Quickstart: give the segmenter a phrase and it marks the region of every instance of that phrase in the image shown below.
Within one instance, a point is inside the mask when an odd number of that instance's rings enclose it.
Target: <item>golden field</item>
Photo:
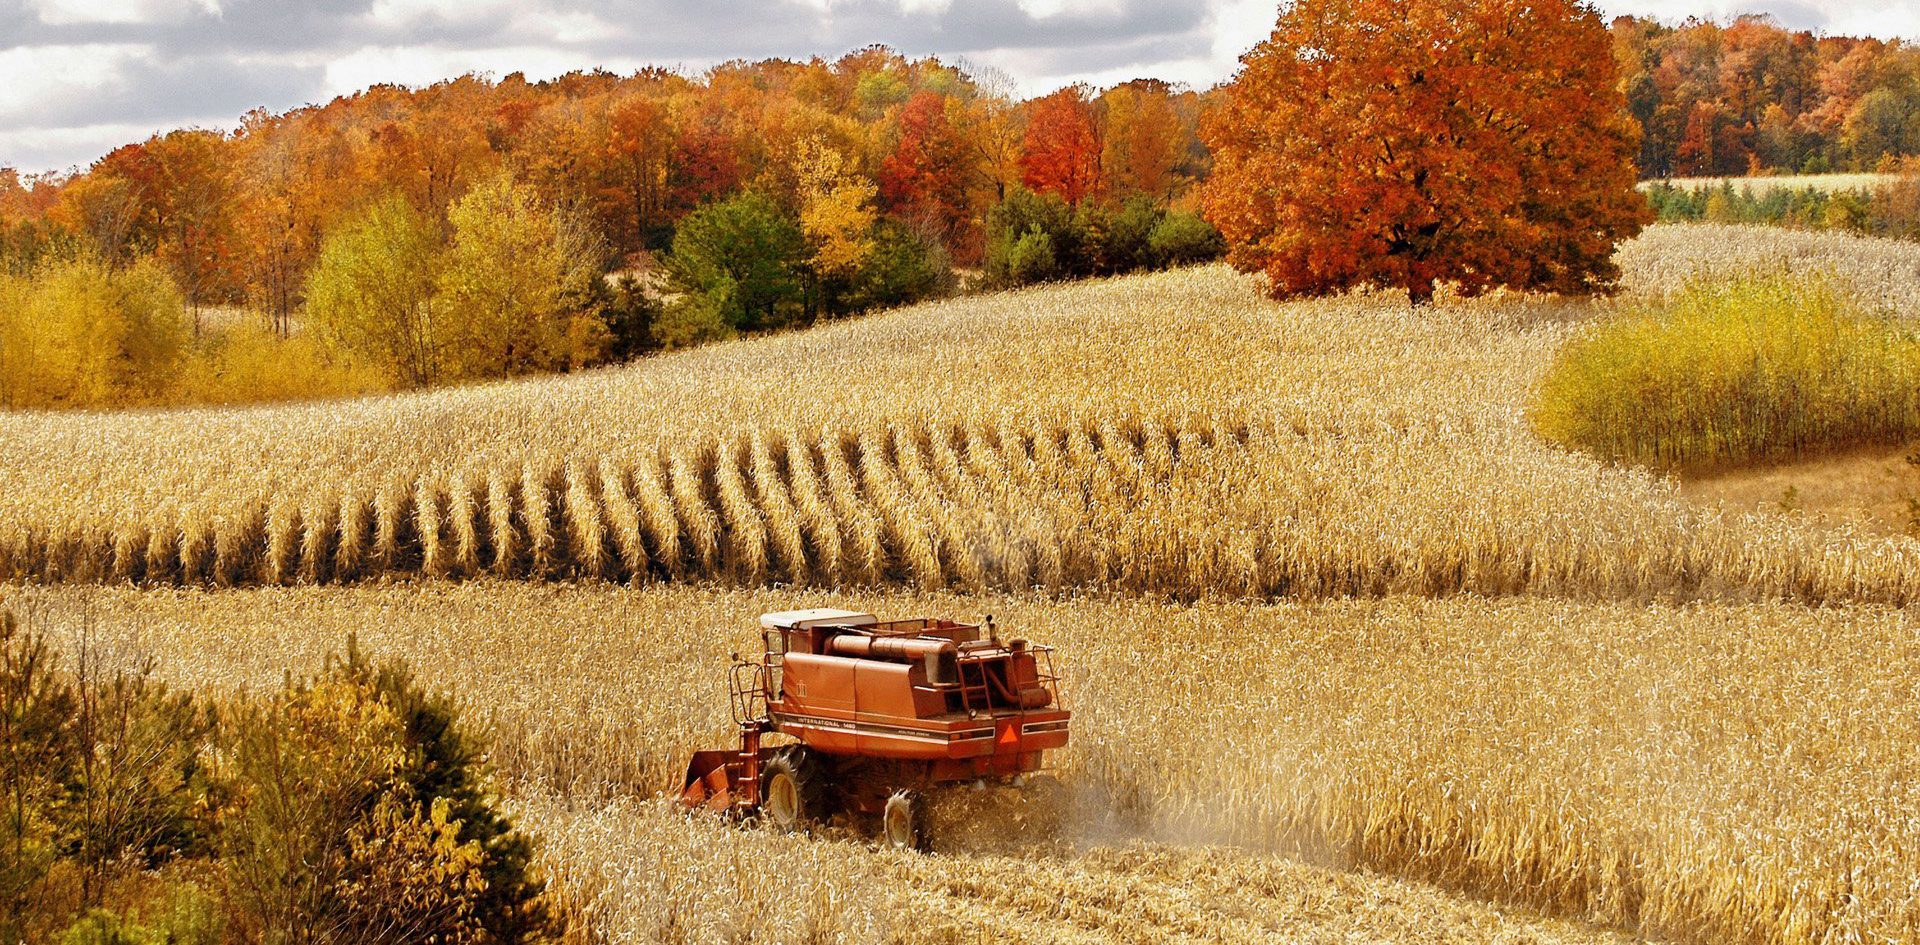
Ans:
[[[1643,183],[1642,188],[1662,183],[1686,190],[1730,185],[1737,190],[1747,190],[1759,195],[1779,189],[1813,189],[1829,192],[1852,191],[1870,191],[1896,180],[1899,175],[1872,173],[1829,173],[1738,177],[1686,177]]]
[[[1721,942],[1898,941],[1920,932],[1920,789],[1910,667],[1920,655],[1912,612],[1764,604],[1585,604],[1535,598],[1172,605],[1130,599],[1066,602],[1021,595],[824,594],[683,587],[636,589],[477,582],[410,586],[199,591],[66,588],[20,591],[14,606],[60,638],[90,626],[98,644],[128,663],[152,656],[166,675],[201,687],[273,686],[287,668],[314,667],[352,633],[376,656],[403,656],[494,728],[498,764],[531,828],[548,839],[548,867],[605,927],[648,941],[671,919],[703,941],[758,915],[814,918],[858,941],[886,938],[873,924],[904,908],[930,909],[965,930],[1017,914],[1034,942],[1065,928],[1123,940],[1257,940],[1261,922],[1298,922],[1303,884],[1352,883],[1301,936],[1511,941],[1525,912],[1474,932],[1487,913],[1470,901],[1507,902],[1660,938]],[[753,642],[754,614],[830,602],[890,613],[992,614],[1005,630],[1058,645],[1076,736],[1059,767],[1074,799],[1059,836],[1025,843],[955,841],[931,858],[877,852],[858,839],[811,842],[686,822],[640,797],[673,785],[688,752],[731,739],[722,685],[727,654]],[[1381,926],[1353,927],[1386,883],[1368,873],[1417,878],[1472,897],[1445,908],[1431,887],[1402,887]],[[806,873],[805,897],[770,877],[761,856]],[[912,880],[876,901],[866,891],[901,873]],[[788,938],[805,922],[770,922]],[[1364,872],[1339,877],[1307,865]]]
[[[1098,588],[1182,598],[1534,592],[1594,598],[1713,595],[1905,603],[1920,593],[1920,548],[1868,534],[1805,527],[1778,517],[1697,511],[1658,478],[1544,447],[1525,427],[1525,402],[1551,354],[1594,310],[1583,303],[1506,297],[1418,312],[1384,298],[1355,297],[1278,306],[1227,269],[1210,268],[939,303],[787,336],[736,342],[585,375],[344,403],[119,415],[14,414],[0,420],[0,575],[32,580],[231,585],[332,582],[395,575],[718,581],[727,585],[912,586],[966,590]],[[1829,257],[1856,265],[1844,278],[1893,283],[1891,265],[1920,266],[1920,248],[1759,230],[1657,228],[1623,253],[1632,292],[1649,292],[1687,273]]]
[[[1535,386],[1560,347],[1616,304],[1504,296],[1419,310],[1373,295],[1278,305],[1222,267],[943,302],[798,333],[722,344],[608,371],[352,402],[122,414],[0,414],[0,601],[63,642],[83,636],[128,667],[153,657],[165,677],[207,689],[266,688],[358,640],[378,657],[403,657],[493,731],[500,784],[595,941],[1600,941],[1622,934],[1695,942],[1920,942],[1920,727],[1911,668],[1920,654],[1920,541],[1771,508],[1696,505],[1673,480],[1545,445],[1526,420]],[[693,750],[729,743],[723,671],[762,611],[832,604],[891,614],[992,615],[1008,631],[1058,645],[1075,740],[1056,761],[1068,792],[1053,831],[990,830],[1027,814],[963,816],[933,856],[878,851],[859,837],[798,838],[684,820],[660,802]],[[1872,310],[1910,314],[1920,246],[1726,226],[1656,228],[1621,251],[1630,302],[1741,271],[1819,270]]]

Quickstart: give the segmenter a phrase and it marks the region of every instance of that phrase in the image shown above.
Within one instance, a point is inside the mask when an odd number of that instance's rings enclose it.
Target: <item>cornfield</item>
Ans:
[[[1906,321],[1920,317],[1920,248],[1910,241],[1862,237],[1836,232],[1807,232],[1776,227],[1694,224],[1654,226],[1619,250],[1618,261],[1624,269],[1626,289],[1635,294],[1659,297],[1681,291],[1698,281],[1750,275],[1824,276],[1848,290],[1854,301],[1867,310]]]
[[[1643,189],[1656,183],[1663,183],[1680,189],[1717,188],[1724,185],[1758,194],[1764,194],[1780,189],[1798,189],[1807,188],[1829,192],[1856,191],[1870,191],[1898,180],[1898,175],[1873,173],[1831,173],[1817,174],[1739,177],[1703,177],[1671,178],[1642,185]]]
[[[1773,512],[1692,506],[1669,479],[1547,446],[1527,428],[1526,405],[1556,350],[1610,304],[1501,296],[1419,310],[1373,295],[1276,305],[1227,269],[1210,268],[962,300],[658,358],[630,368],[344,403],[124,414],[0,414],[0,601],[60,638],[86,632],[92,652],[208,690],[269,687],[357,638],[376,655],[402,657],[490,728],[501,785],[569,904],[604,941],[1112,941],[1602,941],[1602,927],[1672,940],[1747,943],[1920,942],[1920,732],[1910,668],[1919,656],[1920,544]],[[853,837],[795,838],[683,819],[653,795],[677,785],[689,753],[735,737],[722,686],[727,653],[749,648],[759,612],[828,604],[892,614],[995,615],[1000,625],[1058,647],[1075,740],[1056,760],[1068,794],[1054,831],[948,836],[936,857],[879,851]],[[1658,228],[1622,251],[1629,296],[1659,296],[1694,278],[1808,265],[1872,308],[1911,312],[1920,246],[1711,226]]]
[[[1731,516],[1689,507],[1666,481],[1542,446],[1523,421],[1530,387],[1587,308],[1570,302],[1504,298],[1425,312],[1369,297],[1282,306],[1262,300],[1247,280],[1215,268],[945,303],[791,336],[729,344],[614,371],[351,403],[131,415],[0,416],[0,452],[16,460],[0,471],[0,575],[18,580],[222,586],[346,582],[402,575],[837,587],[907,585],[928,589],[1103,589],[1180,598],[1550,593],[1602,599],[1733,593],[1753,597],[1907,603],[1920,591],[1920,548],[1765,516]],[[1663,230],[1648,240],[1694,240],[1664,254],[1705,260],[1736,239],[1722,231]]]
[[[602,927],[648,941],[676,922],[692,941],[727,937],[762,913],[778,939],[815,927],[856,940],[883,939],[902,911],[959,933],[1011,919],[1035,941],[1064,928],[1153,938],[1258,939],[1259,904],[1203,891],[1240,883],[1285,905],[1320,867],[1415,877],[1447,889],[1663,938],[1719,942],[1899,941],[1920,933],[1920,772],[1910,748],[1920,738],[1909,668],[1920,655],[1920,628],[1909,611],[1764,604],[1587,604],[1539,598],[1172,605],[1133,599],[1065,602],[1024,595],[809,594],[700,588],[584,588],[487,581],[409,587],[164,591],[53,589],[22,592],[14,604],[60,635],[91,623],[96,641],[130,663],[151,657],[175,677],[200,687],[271,686],[286,668],[312,666],[353,632],[371,652],[406,655],[431,683],[465,695],[470,715],[491,721],[501,773],[548,846],[548,866]],[[642,797],[675,784],[689,751],[731,739],[722,679],[727,653],[751,645],[756,613],[832,602],[888,613],[992,614],[1008,630],[1058,645],[1077,733],[1059,768],[1076,801],[1058,839],[947,848],[931,861],[874,851],[856,839],[804,842],[686,821]],[[1484,940],[1520,934],[1506,923],[1474,931],[1427,899],[1392,908],[1363,938]],[[1366,910],[1337,899],[1304,916],[1282,911],[1273,923],[1326,917],[1322,938]],[[797,892],[769,879],[783,863],[803,878]],[[884,876],[905,876],[899,888],[869,896]]]

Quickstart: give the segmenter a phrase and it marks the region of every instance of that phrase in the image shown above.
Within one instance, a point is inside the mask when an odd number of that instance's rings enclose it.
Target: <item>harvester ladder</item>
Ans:
[[[969,715],[991,709],[989,681],[986,664],[978,661],[962,660],[958,662],[959,687],[962,697],[963,706]],[[970,668],[977,681],[971,681],[969,672]],[[976,694],[978,698],[977,706],[975,700]]]

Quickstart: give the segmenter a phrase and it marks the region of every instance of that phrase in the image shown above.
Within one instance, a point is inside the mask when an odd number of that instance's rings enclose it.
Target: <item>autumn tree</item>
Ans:
[[[689,103],[684,113],[675,115],[676,136],[668,184],[668,197],[673,207],[685,213],[736,188],[743,177],[738,142],[721,110],[707,103]]]
[[[989,191],[991,202],[1003,201],[1010,191],[1021,184],[1020,156],[1025,134],[1025,111],[1015,97],[1015,82],[1008,73],[988,67],[980,71],[981,94],[975,95],[960,111],[960,134],[972,155],[971,166],[978,181]]]
[[[493,378],[586,365],[598,361],[609,340],[604,323],[585,304],[602,272],[603,246],[577,215],[543,205],[529,187],[502,173],[477,185],[448,211],[453,235],[440,264],[437,283],[449,347],[448,363],[460,378]]]
[[[323,244],[307,290],[307,312],[318,330],[333,343],[381,367],[397,387],[423,387],[439,382],[447,371],[448,341],[445,325],[438,320],[435,299],[439,249],[437,224],[399,194],[389,194],[331,233]]]
[[[153,206],[153,247],[183,293],[198,333],[200,307],[210,300],[227,296],[233,290],[231,213],[233,196],[230,165],[225,154],[225,142],[218,132],[185,129],[157,137],[147,143],[147,151],[156,169],[156,182],[148,198]]]
[[[948,115],[948,98],[930,91],[917,92],[901,110],[894,146],[882,161],[878,181],[880,193],[890,213],[932,225],[949,241],[966,225],[971,210],[968,195],[972,163],[965,141]]]
[[[137,183],[117,174],[97,171],[75,179],[62,188],[59,199],[52,212],[53,219],[68,230],[78,235],[83,245],[92,256],[111,265],[123,265],[137,255],[132,241],[141,211],[142,189]]]
[[[638,249],[648,244],[663,222],[668,184],[671,177],[675,134],[665,107],[649,98],[634,96],[615,103],[608,113],[604,149],[608,203],[621,207],[621,226],[613,233],[626,248]]]
[[[1090,92],[1085,86],[1075,84],[1028,103],[1028,116],[1019,161],[1024,185],[1035,192],[1056,194],[1072,205],[1100,191],[1102,141]]]
[[[1572,0],[1300,0],[1283,11],[1272,37],[1242,58],[1244,67],[1205,129],[1217,163],[1204,193],[1207,215],[1229,241],[1231,261],[1241,269],[1266,273],[1276,298],[1334,292],[1361,286],[1404,288],[1416,303],[1430,301],[1443,281],[1471,296],[1499,286],[1574,293],[1605,291],[1618,276],[1611,256],[1617,243],[1636,234],[1651,212],[1635,188],[1635,131],[1625,111],[1606,30],[1590,7]]]
[[[483,108],[491,93],[476,77],[468,76],[411,93],[386,85],[372,91],[401,97],[392,117],[371,131],[366,170],[372,188],[400,192],[419,210],[437,216],[492,167],[490,150],[484,133]]]
[[[160,400],[184,356],[189,336],[185,309],[177,291],[161,266],[146,258],[116,269],[91,256],[45,265],[31,276],[0,276],[0,407],[74,407],[146,404]]]
[[[1117,196],[1141,194],[1160,199],[1170,198],[1174,189],[1174,170],[1179,160],[1183,137],[1168,85],[1156,80],[1137,80],[1110,89],[1100,97],[1106,125],[1100,163],[1109,192]]]
[[[877,189],[872,181],[853,172],[845,155],[816,137],[802,142],[795,163],[798,182],[799,224],[810,251],[808,268],[816,285],[816,296],[829,296],[858,273],[874,250],[873,231],[878,215],[871,205]],[[816,298],[809,307],[814,309],[827,300]]]

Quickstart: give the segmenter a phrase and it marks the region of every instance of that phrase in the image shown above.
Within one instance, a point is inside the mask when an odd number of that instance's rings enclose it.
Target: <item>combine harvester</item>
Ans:
[[[990,616],[980,625],[928,619],[881,621],[870,613],[817,609],[765,614],[761,619],[763,651],[758,661],[736,659],[730,678],[732,711],[742,737],[739,749],[696,752],[689,765],[681,796],[684,805],[741,819],[756,818],[782,829],[800,829],[842,812],[880,817],[881,835],[887,845],[919,849],[929,846],[926,794],[940,786],[961,783],[1022,783],[1042,766],[1043,752],[1066,745],[1070,713],[1061,706],[1049,648],[997,639]],[[792,744],[764,745],[770,733],[792,738]]]

